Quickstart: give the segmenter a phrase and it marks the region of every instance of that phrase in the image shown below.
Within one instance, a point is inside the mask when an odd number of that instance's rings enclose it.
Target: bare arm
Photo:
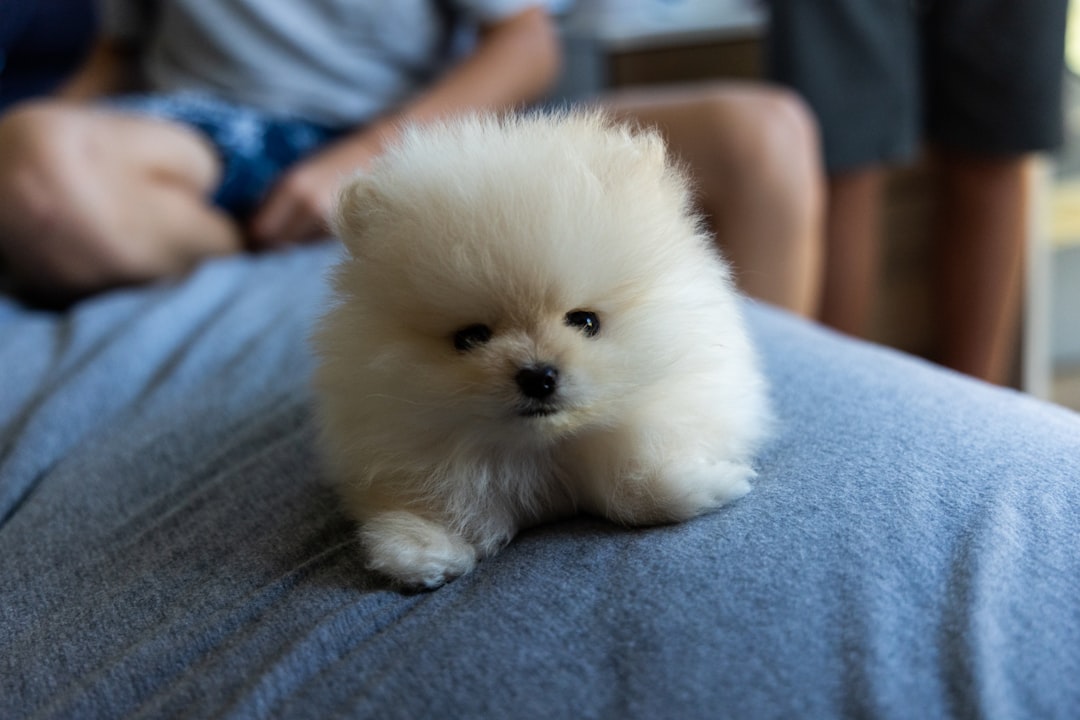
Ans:
[[[554,24],[542,7],[534,7],[482,29],[476,50],[432,86],[393,113],[339,141],[306,161],[297,165],[280,180],[251,223],[251,234],[257,245],[272,246],[318,236],[324,233],[337,187],[341,180],[369,163],[396,135],[402,124],[423,123],[462,112],[481,110],[501,111],[525,104],[541,97],[556,79],[561,63],[560,48]]]
[[[560,68],[561,53],[553,23],[542,7],[533,7],[498,24],[482,29],[478,46],[474,53],[447,74],[442,80],[407,104],[398,112],[377,123],[373,129],[385,138],[394,136],[394,127],[409,123],[422,123],[464,111],[481,110],[501,111],[525,104],[541,97],[552,85]],[[370,131],[363,131],[352,137],[353,141],[370,149]]]

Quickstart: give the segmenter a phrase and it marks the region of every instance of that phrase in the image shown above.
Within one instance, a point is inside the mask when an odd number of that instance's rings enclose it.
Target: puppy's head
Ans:
[[[346,351],[369,395],[383,398],[382,415],[407,417],[415,430],[506,443],[548,442],[588,427],[614,425],[658,384],[693,344],[712,341],[701,325],[725,320],[703,316],[728,303],[730,288],[727,270],[689,210],[690,198],[684,176],[668,162],[659,136],[612,124],[598,114],[506,118],[474,117],[406,132],[400,144],[343,189],[335,226],[349,252],[335,279],[342,303],[337,312],[338,329],[351,337]]]

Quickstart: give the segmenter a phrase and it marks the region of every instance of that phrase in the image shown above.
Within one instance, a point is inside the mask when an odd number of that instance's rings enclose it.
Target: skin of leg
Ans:
[[[182,273],[204,257],[238,251],[242,248],[241,234],[233,221],[206,200],[220,174],[220,163],[211,145],[193,130],[172,122],[121,114],[51,99],[20,106],[0,118],[0,253],[17,286],[27,292],[54,297],[77,296],[110,287]]]
[[[990,158],[938,151],[936,158],[940,171],[940,201],[936,227],[936,237],[941,254],[939,281],[940,319],[939,360],[943,365],[1000,385],[1007,382],[1014,354],[1019,322],[1023,267],[1027,239],[1032,177],[1030,156]]]
[[[689,167],[696,184],[700,203],[728,260],[733,266],[739,286],[749,295],[808,317],[816,315],[821,284],[823,182],[816,125],[808,109],[789,91],[760,84],[729,83],[655,89],[620,90],[602,99],[602,105],[617,118],[655,127],[664,135],[675,155]]]
[[[886,177],[886,168],[875,166],[836,173],[829,178],[826,204],[824,280],[820,318],[823,323],[852,336],[864,336],[867,332],[874,306],[880,271],[883,190]]]

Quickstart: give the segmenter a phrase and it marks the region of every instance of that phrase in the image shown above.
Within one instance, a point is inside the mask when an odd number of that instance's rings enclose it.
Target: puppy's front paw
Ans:
[[[716,461],[703,458],[677,465],[670,469],[671,477],[666,481],[675,491],[671,499],[672,509],[676,515],[675,519],[689,518],[738,499],[749,493],[751,489],[750,480],[757,475],[749,465],[725,461]]]
[[[726,461],[718,461],[702,458],[671,462],[651,472],[617,480],[607,495],[604,514],[616,521],[636,525],[684,521],[742,497],[751,490],[750,480],[757,474],[749,465]]]
[[[449,532],[446,528],[410,512],[396,511],[383,513],[369,518],[362,526],[360,535],[367,554],[369,567],[387,575],[408,589],[434,589],[471,570],[476,564],[476,550],[462,538]]]

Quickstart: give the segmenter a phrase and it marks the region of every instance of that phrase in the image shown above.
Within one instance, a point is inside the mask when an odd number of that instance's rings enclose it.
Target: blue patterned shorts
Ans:
[[[194,128],[203,133],[215,147],[223,164],[222,180],[213,197],[214,203],[239,219],[245,219],[255,210],[280,174],[291,165],[344,133],[342,129],[327,127],[300,119],[276,117],[246,106],[238,105],[202,94],[184,92],[173,94],[139,94],[119,96],[108,100],[108,106],[121,111],[176,121]]]

